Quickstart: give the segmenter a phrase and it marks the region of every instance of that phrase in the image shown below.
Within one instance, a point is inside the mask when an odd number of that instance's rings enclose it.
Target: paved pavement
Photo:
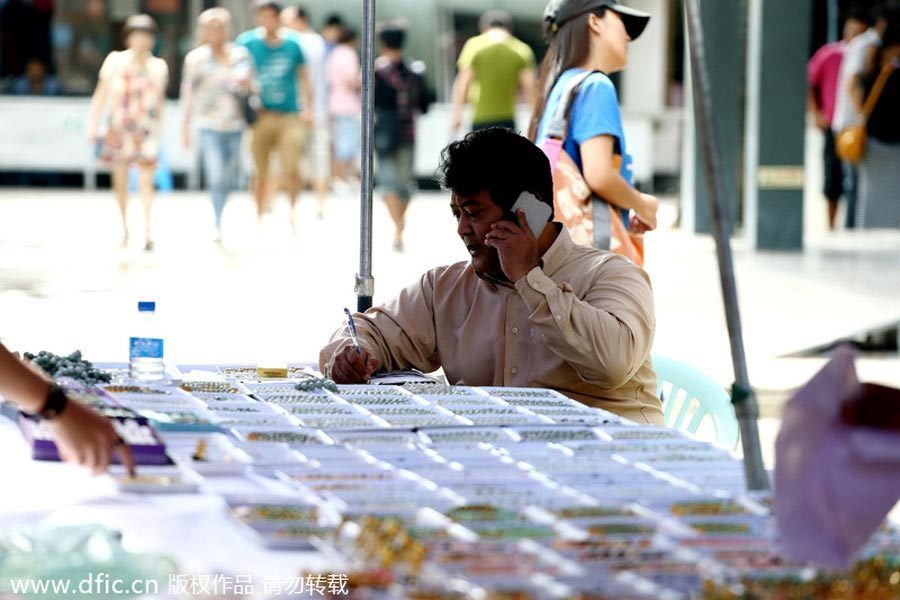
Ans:
[[[157,298],[167,333],[167,357],[180,363],[314,360],[331,332],[342,323],[342,307],[355,305],[353,283],[358,264],[358,198],[350,193],[330,196],[324,219],[316,219],[312,196],[304,196],[298,208],[299,232],[291,233],[287,202],[281,199],[269,219],[258,225],[251,199],[244,193],[235,194],[224,213],[225,244],[221,248],[212,243],[211,209],[205,194],[181,192],[159,197],[155,210],[156,252],[143,253],[141,235],[132,235],[132,247],[121,248],[117,210],[109,192],[51,191],[0,189],[0,337],[15,349],[66,352],[79,348],[94,361],[124,361],[137,298]],[[778,406],[788,391],[805,382],[823,363],[823,359],[789,358],[785,355],[883,324],[900,322],[900,231],[879,231],[811,235],[804,253],[749,252],[735,241],[736,269],[751,381],[762,393],[767,441],[777,425]],[[647,236],[647,269],[654,282],[658,326],[654,351],[685,359],[726,385],[732,381],[728,340],[712,240],[673,229],[675,205],[664,201],[661,230]],[[392,228],[383,204],[376,201],[374,235],[375,302],[383,301],[432,266],[468,258],[458,239],[444,193],[422,193],[415,197],[409,209],[405,253],[391,250]],[[865,379],[900,385],[900,357],[895,355],[862,359],[858,368]],[[141,209],[135,200],[129,210],[133,232],[142,232]]]

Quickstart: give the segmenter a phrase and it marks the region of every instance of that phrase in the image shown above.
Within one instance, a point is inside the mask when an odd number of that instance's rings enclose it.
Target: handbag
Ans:
[[[862,109],[862,122],[851,125],[841,130],[835,141],[835,152],[842,161],[852,164],[858,164],[865,156],[867,141],[867,122],[878,101],[887,81],[894,69],[890,65],[886,65],[882,69],[867,98]]]
[[[572,107],[584,81],[596,71],[578,74],[569,82],[549,123],[546,137],[540,147],[548,157],[553,175],[555,216],[569,231],[572,238],[576,243],[614,252],[626,256],[639,266],[643,266],[643,234],[631,231],[626,227],[621,210],[602,199],[591,190],[579,168],[563,149],[568,130]],[[618,169],[621,165],[621,156],[615,156],[614,167]]]
[[[238,103],[240,114],[248,126],[253,125],[258,119],[258,111],[261,105],[258,95],[247,93],[234,92],[235,99]]]

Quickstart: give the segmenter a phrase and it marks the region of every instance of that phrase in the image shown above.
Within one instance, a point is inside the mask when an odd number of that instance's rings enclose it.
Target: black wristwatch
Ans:
[[[39,411],[38,416],[45,420],[52,420],[56,418],[63,412],[67,405],[68,400],[62,387],[54,383],[51,385],[46,399],[43,408]]]

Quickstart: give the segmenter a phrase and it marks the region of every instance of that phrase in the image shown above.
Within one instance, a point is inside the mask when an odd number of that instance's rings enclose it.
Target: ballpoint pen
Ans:
[[[361,354],[361,351],[357,335],[357,332],[354,320],[352,314],[345,306],[344,311],[348,318],[348,324],[351,337],[353,343],[356,350],[357,354]]]

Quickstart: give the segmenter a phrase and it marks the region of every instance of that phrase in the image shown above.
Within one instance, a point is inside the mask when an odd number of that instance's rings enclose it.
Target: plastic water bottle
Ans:
[[[129,350],[129,369],[131,378],[140,381],[157,381],[165,378],[164,355],[164,341],[161,334],[156,312],[156,303],[152,301],[138,301],[138,318],[136,324],[135,336],[130,337]]]

